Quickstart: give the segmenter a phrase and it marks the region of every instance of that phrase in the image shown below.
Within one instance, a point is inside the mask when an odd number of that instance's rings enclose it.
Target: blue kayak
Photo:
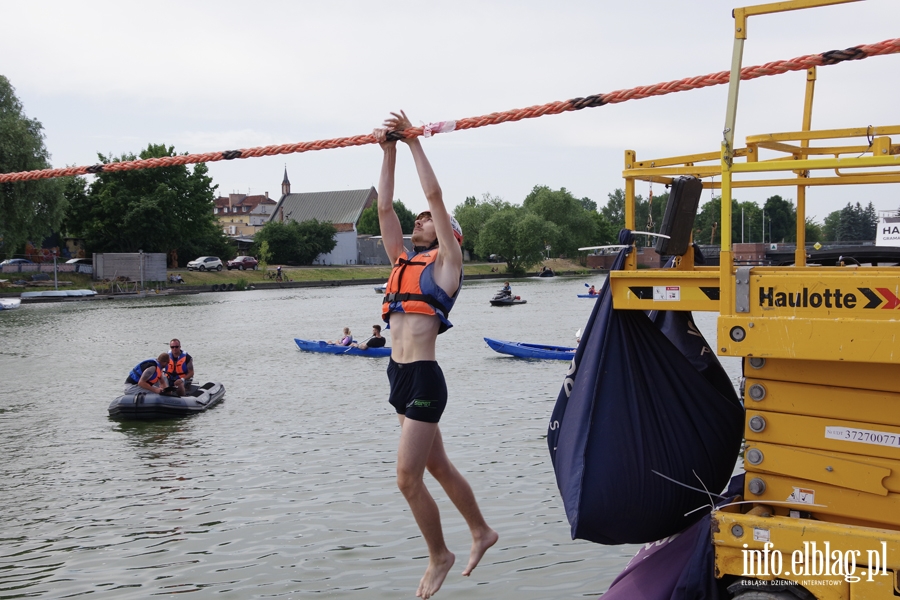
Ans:
[[[591,298],[595,299],[599,297],[599,294],[578,294],[579,299],[580,298]]]
[[[375,348],[369,348],[365,350],[349,346],[345,346],[330,344],[324,341],[305,340],[295,338],[294,340],[299,349],[305,351],[334,354],[376,357],[384,357],[389,356],[391,352],[391,348],[387,347]]]
[[[485,337],[484,340],[496,352],[522,358],[526,358],[552,360],[571,360],[574,356],[576,348],[508,341],[497,340]]]

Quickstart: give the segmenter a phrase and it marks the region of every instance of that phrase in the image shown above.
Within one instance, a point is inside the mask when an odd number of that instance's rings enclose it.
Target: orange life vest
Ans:
[[[447,318],[458,296],[463,279],[462,269],[460,273],[460,285],[452,297],[434,282],[434,264],[438,256],[439,247],[435,246],[411,255],[407,251],[401,254],[393,268],[387,283],[382,308],[382,319],[389,323],[390,313],[397,312],[438,316],[441,322],[439,334],[453,326]]]
[[[166,369],[168,375],[177,375],[178,378],[183,378],[187,373],[186,365],[191,361],[190,355],[185,352],[182,352],[180,357],[176,361],[171,351],[169,353],[170,361]]]
[[[124,383],[138,384],[145,370],[153,366],[156,367],[155,373],[147,382],[152,385],[157,382],[162,375],[162,370],[160,364],[154,359],[148,359],[135,366],[129,374]]]

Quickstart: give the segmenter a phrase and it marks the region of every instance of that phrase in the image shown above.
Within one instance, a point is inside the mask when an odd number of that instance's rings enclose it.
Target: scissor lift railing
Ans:
[[[805,251],[806,192],[809,187],[900,183],[900,146],[889,137],[900,134],[900,124],[819,131],[810,129],[817,69],[808,69],[801,131],[748,136],[744,148],[734,148],[734,130],[742,52],[748,16],[842,3],[849,0],[795,0],[735,10],[735,43],[725,128],[720,151],[640,161],[633,150],[625,151],[626,228],[635,229],[635,181],[666,183],[686,174],[703,179],[705,188],[721,190],[721,250],[719,267],[697,266],[691,249],[670,269],[639,269],[633,252],[623,270],[609,274],[616,309],[717,311],[717,354],[744,358],[746,502],[713,512],[713,532],[718,574],[797,580],[819,598],[896,598],[900,593],[896,574],[900,569],[900,267],[868,266],[826,267],[807,264]],[[786,267],[735,266],[732,249],[732,192],[733,188],[794,187],[797,200],[795,265]],[[857,551],[857,582],[843,573],[818,574],[808,551],[813,542],[822,550],[825,542],[845,558]],[[800,551],[800,563],[780,569],[753,567],[752,560],[769,560],[776,551],[789,562]],[[831,584],[811,586],[810,579]]]

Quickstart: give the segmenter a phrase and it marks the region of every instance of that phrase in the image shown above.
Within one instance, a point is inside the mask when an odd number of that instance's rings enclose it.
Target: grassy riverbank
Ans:
[[[381,279],[387,280],[391,269],[386,265],[377,266],[354,265],[350,266],[311,266],[297,267],[283,266],[285,280],[296,282],[334,281]],[[206,272],[190,272],[185,269],[169,269],[170,274],[180,273],[186,285],[207,285],[227,283],[237,283],[240,278],[250,284],[270,282],[275,280],[266,277],[266,273],[261,270]],[[502,275],[507,273],[505,264],[472,262],[464,264],[464,272],[466,276],[496,273]],[[555,271],[578,272],[590,273],[590,271],[574,262],[561,259],[550,259],[542,264]],[[269,265],[268,273],[274,273],[275,265]],[[540,265],[533,270],[539,270]]]
[[[285,281],[296,282],[316,282],[366,280],[387,280],[391,268],[387,266],[326,266],[282,267]],[[180,274],[186,286],[206,286],[242,283],[246,286],[274,282],[267,274],[274,276],[275,266],[270,265],[267,271],[259,270],[228,270],[207,272],[191,271],[184,269],[168,269],[168,275]],[[90,275],[68,273],[59,275],[59,289],[94,289],[100,292],[113,291],[108,283],[92,281]],[[464,270],[466,276],[497,274],[501,276],[506,274],[505,264],[487,263],[465,263]],[[573,262],[557,259],[545,261],[544,265],[557,271],[590,273],[590,271]],[[6,285],[0,288],[0,292],[31,291],[54,289],[52,279],[39,286],[30,285],[26,287]],[[11,274],[3,276],[11,281],[18,278]],[[154,281],[151,287],[157,287]],[[152,282],[145,282],[149,287]],[[169,287],[166,282],[162,287]]]

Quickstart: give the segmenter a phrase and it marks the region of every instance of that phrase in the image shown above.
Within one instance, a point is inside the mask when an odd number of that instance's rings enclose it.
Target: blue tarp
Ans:
[[[703,487],[715,494],[721,492],[730,479],[742,441],[744,412],[732,384],[688,312],[668,311],[649,316],[642,311],[613,310],[608,278],[601,290],[552,413],[548,436],[549,449],[573,537],[604,544],[647,543],[681,532],[709,513],[709,509],[695,510],[711,502]],[[610,270],[621,270],[630,247],[622,250]],[[620,231],[620,244],[631,245],[631,232]]]

